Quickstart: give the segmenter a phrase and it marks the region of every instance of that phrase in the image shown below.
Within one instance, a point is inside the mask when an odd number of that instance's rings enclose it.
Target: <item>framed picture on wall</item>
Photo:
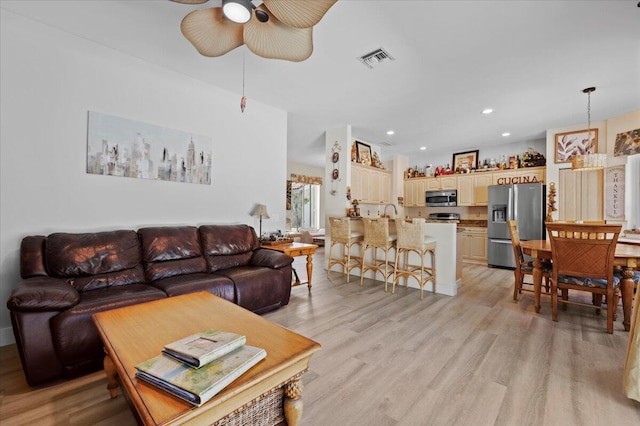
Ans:
[[[555,134],[555,163],[569,163],[574,156],[590,153],[597,153],[598,135],[598,129],[591,129],[589,132],[586,128],[585,130],[574,131]]]
[[[371,149],[370,145],[357,141],[356,140],[357,158],[358,163],[370,166],[371,164]]]
[[[453,170],[460,170],[464,171],[466,170],[477,169],[478,163],[478,158],[479,150],[470,151],[457,153],[453,153],[452,166]]]

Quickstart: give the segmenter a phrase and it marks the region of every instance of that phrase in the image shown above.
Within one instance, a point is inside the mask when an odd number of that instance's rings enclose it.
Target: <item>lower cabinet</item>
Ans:
[[[459,240],[461,244],[461,254],[463,262],[473,263],[486,264],[487,260],[487,229],[478,227],[464,227],[460,229],[461,233],[461,237]]]

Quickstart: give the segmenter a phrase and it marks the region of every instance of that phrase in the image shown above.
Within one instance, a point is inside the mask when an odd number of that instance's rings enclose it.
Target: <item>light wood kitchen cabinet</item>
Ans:
[[[404,203],[405,207],[420,207],[425,206],[425,198],[426,184],[428,179],[424,178],[415,178],[413,179],[408,179],[404,181]]]
[[[433,177],[431,178],[427,178],[426,181],[426,190],[440,190],[440,182],[437,178]]]
[[[474,185],[474,177],[470,175],[466,175],[457,177],[457,202],[458,206],[473,206],[475,202]]]
[[[488,205],[488,187],[493,184],[493,173],[483,172],[478,174],[473,175],[474,183],[474,205],[479,206],[484,206]]]
[[[559,172],[559,186],[558,191],[559,197],[558,214],[559,220],[565,220],[569,221],[580,220],[587,221],[604,219],[603,205],[604,195],[603,170],[581,170],[561,169]]]
[[[389,171],[373,168],[352,163],[351,172],[351,187],[352,199],[356,199],[361,203],[379,204],[391,202],[391,176]]]
[[[443,175],[438,177],[431,177],[426,179],[426,190],[440,190],[457,189],[457,180],[458,178],[454,175]]]
[[[479,227],[464,227],[460,229],[461,233],[461,239],[460,237],[462,261],[469,263],[476,263],[483,264],[487,262],[487,229]]]
[[[492,183],[492,174],[490,173],[483,172],[481,173],[457,176],[458,204],[460,206],[486,206],[488,203],[488,188]]]

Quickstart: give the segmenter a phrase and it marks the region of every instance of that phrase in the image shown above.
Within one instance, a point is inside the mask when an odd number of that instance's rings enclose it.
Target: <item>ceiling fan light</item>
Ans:
[[[225,16],[232,21],[238,23],[242,24],[247,22],[250,20],[252,7],[250,0],[223,0],[222,5],[223,12]]]

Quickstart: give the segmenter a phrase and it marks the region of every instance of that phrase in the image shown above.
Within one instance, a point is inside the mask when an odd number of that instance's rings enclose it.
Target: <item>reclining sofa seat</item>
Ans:
[[[126,230],[81,234],[56,233],[48,236],[32,236],[24,238],[21,245],[21,275],[23,280],[13,292],[8,302],[15,337],[27,382],[32,386],[61,378],[73,378],[102,368],[104,355],[102,344],[91,318],[93,313],[192,292],[206,290],[257,313],[263,313],[288,304],[290,292],[292,258],[279,252],[260,248],[255,231],[247,225],[210,225],[199,227],[149,227],[134,231]]]

